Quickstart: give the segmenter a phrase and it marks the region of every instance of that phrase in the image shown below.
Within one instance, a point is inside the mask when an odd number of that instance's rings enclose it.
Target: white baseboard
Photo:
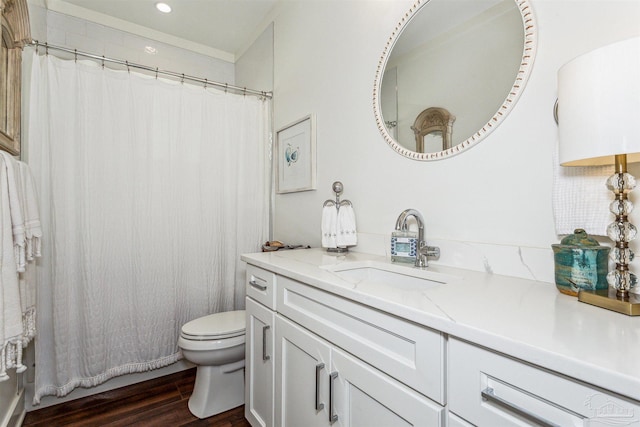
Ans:
[[[26,413],[25,409],[24,400],[24,389],[21,389],[13,398],[9,406],[4,418],[0,423],[0,427],[17,427],[21,426]]]

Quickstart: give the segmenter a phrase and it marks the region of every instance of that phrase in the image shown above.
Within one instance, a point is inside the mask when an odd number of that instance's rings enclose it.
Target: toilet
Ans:
[[[178,344],[185,359],[197,365],[196,377],[193,392],[189,400],[188,405],[190,412],[198,418],[206,418],[244,404],[245,329],[246,322],[244,310],[238,310],[213,314],[198,318],[187,323],[182,326]]]

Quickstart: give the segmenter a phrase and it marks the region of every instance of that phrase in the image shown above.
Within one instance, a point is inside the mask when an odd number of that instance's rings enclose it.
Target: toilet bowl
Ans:
[[[197,365],[196,378],[193,391],[188,403],[189,411],[198,418],[206,418],[244,404],[245,325],[245,310],[239,310],[208,315],[191,321],[182,326],[178,344],[185,359]]]

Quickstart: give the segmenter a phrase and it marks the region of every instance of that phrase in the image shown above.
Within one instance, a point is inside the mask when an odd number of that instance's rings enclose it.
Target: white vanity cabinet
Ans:
[[[449,343],[449,373],[448,377],[450,425],[463,426],[467,424],[455,417],[452,413],[474,425],[485,426],[512,425],[517,426],[542,425],[549,426],[640,425],[640,403],[578,381],[560,375],[458,339],[450,338]]]
[[[249,265],[247,276],[247,317],[246,398],[245,415],[253,427],[269,425],[269,419],[277,426],[301,427],[326,426],[389,426],[444,426],[444,339],[440,333],[279,275]],[[273,324],[273,311],[255,301],[256,294],[265,299],[270,284],[276,288],[276,300],[272,303],[277,310]],[[275,395],[273,410],[270,414],[265,405]],[[275,335],[273,345],[269,344],[271,333]],[[272,378],[275,389],[268,389]],[[269,376],[274,368],[275,377]],[[263,361],[265,354],[270,360]]]
[[[444,339],[440,333],[282,276],[278,276],[276,330],[276,425],[284,427],[313,426],[438,426],[443,425],[444,409],[442,405],[444,397]]]
[[[488,427],[545,425],[587,427],[610,425],[640,426],[640,349],[638,320],[589,306],[557,292],[551,284],[441,267],[432,270],[460,278],[442,286],[423,290],[366,280],[347,280],[324,267],[329,264],[374,262],[383,263],[387,260],[368,254],[349,254],[340,259],[328,258],[320,249],[270,254],[250,254],[242,257],[249,263],[247,311],[253,325],[247,328],[247,417],[254,427],[271,424],[255,420],[269,420],[276,427],[339,426],[387,427],[402,426]],[[272,401],[271,413],[265,404]],[[265,366],[267,374],[257,374]],[[263,354],[271,357],[265,363]]]
[[[276,358],[276,425],[284,427],[310,426],[341,426],[360,427],[383,426],[387,427],[430,426],[442,426],[443,408],[416,392],[282,316],[276,315],[276,341],[278,345]]]
[[[273,354],[274,346],[275,294],[276,276],[271,272],[249,265],[247,266],[246,329],[245,384],[245,416],[253,427],[274,427],[274,369],[275,365]]]
[[[398,381],[412,388],[441,405],[445,403],[444,383],[445,339],[440,332],[402,319],[374,309],[370,307],[282,276],[278,276],[277,303],[278,313],[298,324]]]

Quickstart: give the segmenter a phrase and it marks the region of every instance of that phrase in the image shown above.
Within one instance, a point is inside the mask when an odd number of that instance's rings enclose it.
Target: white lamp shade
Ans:
[[[640,36],[605,46],[578,57],[567,63],[559,70],[558,79],[559,162],[564,166],[584,166],[613,164],[615,154],[627,154],[627,162],[640,162]]]

